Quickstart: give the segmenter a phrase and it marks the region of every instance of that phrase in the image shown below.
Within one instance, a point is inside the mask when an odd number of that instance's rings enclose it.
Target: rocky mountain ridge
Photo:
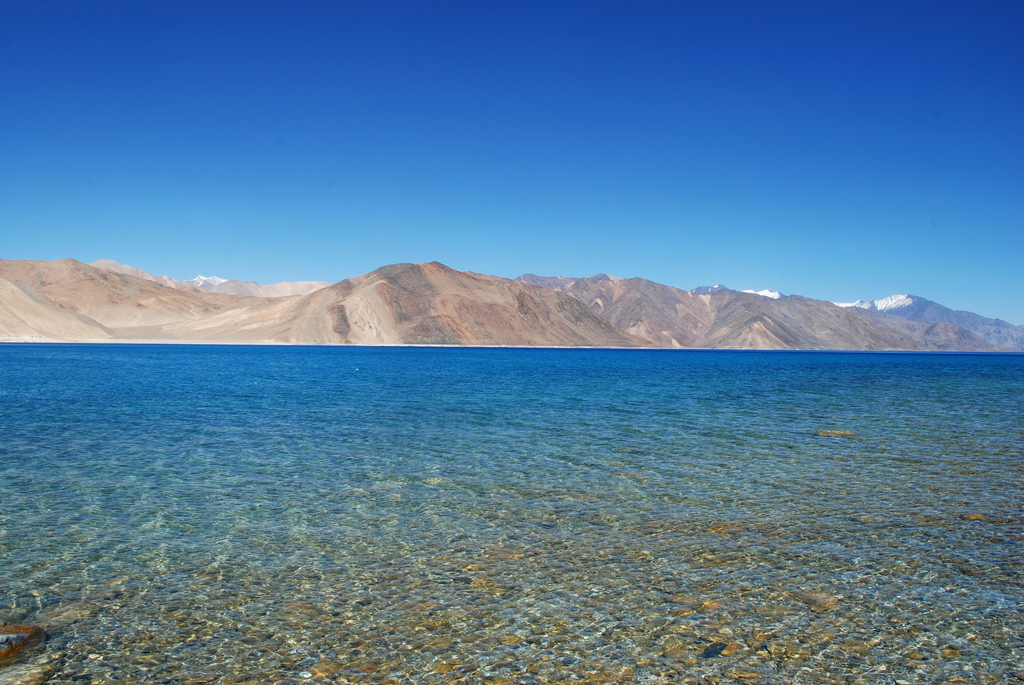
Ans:
[[[454,270],[436,262],[424,264],[400,264],[388,266],[297,298],[267,305],[237,309],[198,321],[186,322],[166,329],[174,337],[196,340],[233,338],[238,340],[293,343],[385,345],[393,344],[541,346],[596,346],[627,347],[651,345],[619,330],[574,299],[553,291],[501,278]]]

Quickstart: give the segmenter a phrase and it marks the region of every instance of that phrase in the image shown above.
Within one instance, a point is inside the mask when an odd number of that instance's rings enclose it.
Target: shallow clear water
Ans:
[[[48,636],[44,651],[27,654],[56,682],[260,682],[609,682],[881,683],[1006,682],[1024,674],[1024,567],[1021,563],[1024,457],[1024,356],[576,350],[0,345],[0,622],[42,624]]]

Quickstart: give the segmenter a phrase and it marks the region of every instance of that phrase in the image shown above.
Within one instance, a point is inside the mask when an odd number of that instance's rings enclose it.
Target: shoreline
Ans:
[[[508,345],[385,343],[373,344],[319,343],[300,343],[265,341],[194,340],[166,339],[48,340],[38,339],[0,339],[0,345],[81,345],[86,346],[115,345],[186,346],[190,347],[203,346],[219,347],[230,346],[258,347],[357,348],[431,348],[454,349],[511,349],[534,350],[626,350],[680,352],[744,352],[884,354],[963,355],[991,355],[1022,356],[1024,352],[1010,349],[985,351],[885,349],[880,350],[827,348],[729,348],[610,346]]]

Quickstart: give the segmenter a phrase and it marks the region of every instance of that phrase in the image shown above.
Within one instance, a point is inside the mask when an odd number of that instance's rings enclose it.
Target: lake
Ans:
[[[876,683],[1005,682],[1024,675],[1024,419],[1024,355],[618,350],[0,344],[0,622],[43,626],[47,643],[1,671],[32,666],[56,683],[141,682],[546,683],[567,682]]]

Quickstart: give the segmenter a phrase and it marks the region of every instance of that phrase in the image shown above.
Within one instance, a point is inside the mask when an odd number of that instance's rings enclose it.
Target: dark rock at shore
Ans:
[[[4,625],[0,626],[0,664],[6,664],[13,661],[42,643],[45,638],[45,632],[37,626],[31,625]]]

